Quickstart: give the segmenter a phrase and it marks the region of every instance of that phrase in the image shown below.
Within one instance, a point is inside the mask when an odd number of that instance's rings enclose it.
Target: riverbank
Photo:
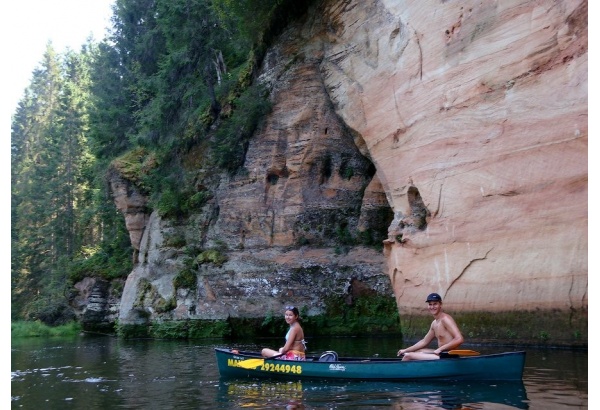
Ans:
[[[39,321],[19,321],[15,322],[11,322],[11,337],[61,337],[76,336],[82,333],[82,327],[80,323],[76,322],[72,322],[64,325],[53,327],[46,325]]]
[[[465,344],[472,346],[497,346],[501,345],[539,347],[588,348],[588,327],[587,312],[537,312],[484,312],[458,313],[453,315],[465,338]],[[311,338],[328,337],[371,336],[394,337],[405,343],[418,340],[426,334],[431,323],[431,316],[423,316],[399,317],[396,310],[387,305],[379,305],[377,309],[371,309],[368,313],[363,309],[347,309],[341,312],[303,318],[302,323],[306,334]],[[258,338],[279,338],[288,330],[282,317],[270,317],[220,320],[207,320],[169,321],[144,325],[116,327],[111,335],[126,338],[181,339],[195,339],[218,338],[233,340],[250,340]],[[49,327],[40,322],[12,322],[11,327],[11,337],[44,337],[77,335],[83,332],[91,334],[95,333],[82,328],[78,322],[56,327]]]

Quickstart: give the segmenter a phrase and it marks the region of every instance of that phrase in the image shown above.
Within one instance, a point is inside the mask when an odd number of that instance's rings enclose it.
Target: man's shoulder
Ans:
[[[439,317],[439,321],[441,322],[445,322],[449,321],[454,322],[454,321],[453,317],[449,314],[444,312],[442,312]]]

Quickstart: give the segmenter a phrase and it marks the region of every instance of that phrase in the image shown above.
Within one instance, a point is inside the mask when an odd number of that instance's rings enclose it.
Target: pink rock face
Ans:
[[[587,309],[587,123],[587,1],[532,2],[528,1],[479,2],[399,1],[386,0],[378,2],[331,2],[323,14],[329,22],[322,66],[323,76],[338,113],[348,125],[362,135],[396,217],[385,250],[388,270],[401,311],[423,312],[424,296],[433,291],[441,294],[447,306],[458,310]],[[425,222],[418,226],[405,222],[413,216],[415,193],[426,208]]]
[[[328,0],[317,4],[304,21],[296,22],[277,41],[264,57],[260,80],[270,88],[274,109],[250,142],[244,164],[244,172],[230,178],[221,178],[206,215],[195,215],[197,225],[185,237],[225,242],[230,260],[226,273],[204,272],[197,298],[189,301],[197,317],[259,316],[293,297],[296,303],[319,307],[322,274],[314,274],[314,284],[301,284],[277,272],[304,272],[309,266],[320,272],[332,272],[332,278],[358,275],[374,289],[388,287],[387,270],[401,314],[425,314],[425,297],[433,291],[440,294],[448,311],[476,311],[569,310],[587,311],[588,120],[587,115],[587,1],[539,1]],[[134,309],[137,280],[149,278],[166,299],[172,294],[172,279],[178,268],[163,244],[161,218],[147,219],[144,198],[117,177],[112,184],[116,205],[125,215],[134,248],[140,250],[139,262],[124,289],[121,316],[123,322]],[[373,216],[392,207],[394,216],[383,251],[357,248],[339,256],[321,234],[335,222],[351,219],[359,231],[378,227]]]

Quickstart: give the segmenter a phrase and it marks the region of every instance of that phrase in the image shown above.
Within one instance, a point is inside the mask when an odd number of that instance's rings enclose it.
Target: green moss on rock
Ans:
[[[337,296],[329,298],[326,302],[326,310],[324,314],[315,316],[306,317],[302,322],[305,333],[317,336],[352,336],[368,334],[401,334],[401,326],[395,299],[391,297],[376,295],[369,295],[356,298],[350,304],[345,297]]]
[[[457,323],[467,343],[495,343],[546,346],[569,346],[574,347],[587,346],[588,329],[587,312],[579,311],[564,312],[556,310],[552,311],[479,312],[450,313]],[[402,317],[401,324],[403,331],[404,338],[410,340],[417,340],[424,336],[431,324],[432,316],[420,316]]]
[[[231,330],[226,320],[186,320],[184,321],[169,321],[155,322],[150,325],[149,332],[152,338],[171,339],[189,339],[212,338],[222,338],[231,335]]]
[[[177,274],[173,280],[173,284],[176,289],[188,289],[194,291],[197,287],[197,276],[195,272],[188,268],[185,268]]]
[[[117,335],[121,338],[125,339],[148,338],[149,336],[149,327],[144,324],[132,324],[124,325],[120,324],[116,326]]]
[[[213,249],[209,249],[202,252],[196,257],[195,262],[199,265],[206,263],[211,263],[219,267],[223,265],[227,260],[226,256],[217,250]]]

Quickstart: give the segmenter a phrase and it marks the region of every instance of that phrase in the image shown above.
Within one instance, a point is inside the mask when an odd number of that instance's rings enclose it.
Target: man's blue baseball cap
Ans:
[[[440,295],[436,293],[433,293],[429,294],[426,300],[426,302],[442,302],[442,299]]]

